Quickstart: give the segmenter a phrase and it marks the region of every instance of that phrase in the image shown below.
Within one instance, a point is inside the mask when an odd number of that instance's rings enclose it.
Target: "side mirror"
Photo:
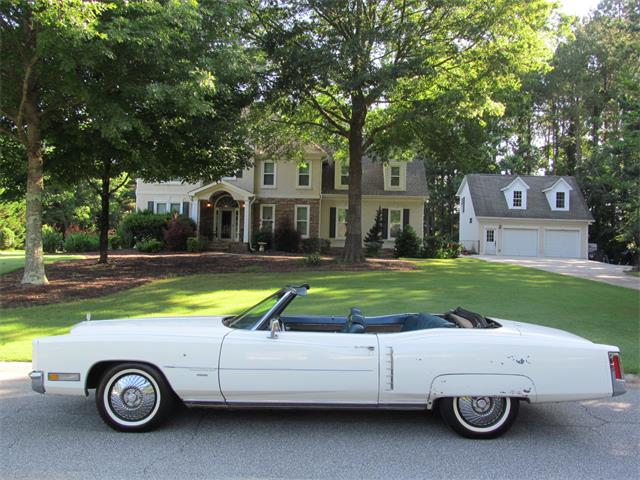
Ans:
[[[277,319],[272,319],[270,322],[270,333],[269,338],[274,339],[278,338],[278,332],[282,331],[280,321]]]

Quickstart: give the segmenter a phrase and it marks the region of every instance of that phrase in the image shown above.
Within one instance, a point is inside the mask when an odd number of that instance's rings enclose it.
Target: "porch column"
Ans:
[[[248,197],[244,202],[244,210],[243,233],[243,243],[249,243],[249,236],[250,214],[250,200]]]
[[[197,199],[193,199],[191,203],[191,219],[198,224],[199,224],[199,200]]]

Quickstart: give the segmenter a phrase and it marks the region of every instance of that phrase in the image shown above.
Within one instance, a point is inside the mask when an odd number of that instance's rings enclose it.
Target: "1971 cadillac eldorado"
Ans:
[[[494,438],[505,432],[515,420],[520,400],[533,403],[594,399],[619,395],[626,392],[618,347],[601,345],[559,330],[507,320],[488,318],[459,308],[444,314],[408,313],[364,317],[358,308],[352,308],[348,316],[287,315],[285,309],[297,298],[307,295],[308,285],[283,288],[248,310],[236,316],[128,319],[122,320],[86,321],[73,326],[69,334],[33,340],[33,371],[30,375],[33,389],[40,393],[86,395],[94,388],[97,408],[105,423],[119,431],[147,431],[156,427],[168,416],[177,401],[193,407],[260,407],[438,409],[449,427],[465,437]]]

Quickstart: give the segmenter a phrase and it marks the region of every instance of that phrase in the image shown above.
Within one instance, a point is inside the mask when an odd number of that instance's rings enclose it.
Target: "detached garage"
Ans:
[[[576,179],[568,176],[532,176],[477,174],[465,175],[456,195],[460,200],[459,242],[468,250],[483,255],[492,255],[516,257],[588,258],[588,229],[593,220]]]
[[[502,254],[506,256],[527,256],[534,257],[538,255],[538,229],[512,228],[504,228],[502,238]]]

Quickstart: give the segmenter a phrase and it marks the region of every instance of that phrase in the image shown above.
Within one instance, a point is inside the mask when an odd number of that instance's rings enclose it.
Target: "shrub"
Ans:
[[[268,250],[272,247],[273,241],[273,234],[271,230],[265,229],[260,229],[254,236],[254,245],[258,248],[258,243],[262,242],[266,244],[264,249]]]
[[[303,263],[307,266],[317,266],[321,264],[321,258],[319,253],[310,253],[303,258]]]
[[[187,239],[196,235],[193,223],[190,219],[181,218],[175,215],[167,224],[167,225],[163,232],[164,243],[167,249],[174,251],[183,251],[187,250]]]
[[[367,234],[364,239],[365,249],[366,256],[377,256],[383,246],[383,240],[382,236],[383,232],[383,214],[382,209],[380,206],[376,213],[373,225]]]
[[[192,252],[200,252],[206,249],[206,240],[202,237],[189,237],[186,241],[186,247],[187,251]]]
[[[276,250],[287,252],[295,252],[299,251],[301,239],[301,235],[293,226],[291,222],[285,220],[277,227],[274,233],[274,246]]]
[[[449,259],[458,258],[463,250],[462,245],[455,242],[450,242],[445,244],[444,244],[438,253],[438,258]]]
[[[424,237],[423,246],[421,253],[421,256],[425,258],[433,258],[446,259],[459,257],[462,251],[462,246],[455,242],[448,241],[443,237],[435,235],[435,236]]]
[[[119,228],[119,235],[121,236],[123,247],[130,248],[139,241],[150,239],[155,239],[159,241],[163,241],[163,230],[168,222],[171,218],[171,214],[156,214],[146,211],[144,212],[135,212],[125,216]]]
[[[399,234],[395,241],[394,255],[397,257],[417,257],[420,251],[420,247],[419,240],[414,229],[408,224]]]
[[[23,201],[8,201],[6,202],[0,202],[0,228],[8,228],[13,232],[14,237],[13,248],[22,248],[25,242],[26,226],[26,203]]]
[[[52,227],[48,225],[43,225],[42,232],[43,249],[45,253],[55,253],[62,250],[64,245],[63,241],[63,237],[62,233],[57,231]]]
[[[122,240],[119,234],[115,234],[109,235],[108,240],[109,248],[113,250],[116,250],[122,248]]]
[[[99,250],[99,239],[96,235],[85,232],[77,232],[67,235],[64,241],[64,250],[68,252],[86,252]]]
[[[0,230],[0,250],[4,250],[12,248],[15,244],[15,234],[10,228],[6,227],[2,227]]]
[[[312,238],[302,239],[301,244],[301,249],[303,253],[319,253],[323,254],[328,252],[330,248],[330,240],[314,237]]]
[[[135,247],[138,251],[146,253],[151,253],[160,251],[162,248],[162,242],[156,239],[152,238],[151,239],[141,240],[136,243]]]

